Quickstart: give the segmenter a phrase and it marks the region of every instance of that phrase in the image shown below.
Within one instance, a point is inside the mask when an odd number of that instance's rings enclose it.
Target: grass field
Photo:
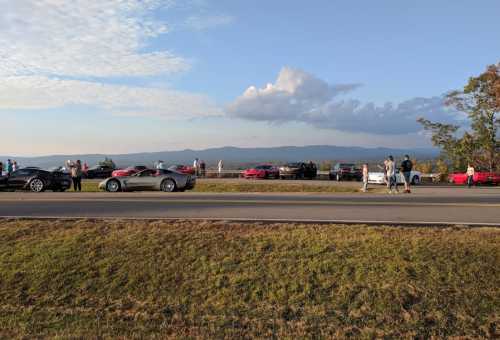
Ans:
[[[286,193],[297,192],[324,193],[351,193],[358,192],[361,187],[361,183],[353,182],[341,184],[329,182],[325,183],[312,181],[308,183],[301,182],[291,183],[288,181],[281,183],[278,181],[259,181],[237,180],[224,180],[202,179],[197,181],[196,187],[193,192],[229,193],[233,192],[288,192]],[[98,192],[98,181],[90,180],[82,182],[82,190],[88,192]],[[379,186],[375,187],[373,186],[368,190],[371,192],[378,192],[383,189]]]
[[[222,338],[259,337],[301,338],[342,337],[371,338],[492,337],[499,336],[500,308],[500,230],[491,228],[406,228],[328,225],[215,223],[181,221],[175,222],[83,221],[1,221],[0,226],[0,338],[22,337],[143,338]]]

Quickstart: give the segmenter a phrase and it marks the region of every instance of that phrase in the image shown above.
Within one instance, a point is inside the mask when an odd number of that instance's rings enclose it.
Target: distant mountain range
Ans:
[[[43,168],[49,168],[55,166],[63,165],[66,160],[74,160],[79,159],[87,163],[91,166],[101,161],[106,157],[111,158],[119,168],[135,164],[153,165],[157,160],[163,160],[167,164],[191,164],[195,157],[204,160],[209,166],[215,164],[220,159],[224,160],[225,167],[264,162],[276,162],[281,163],[286,162],[311,160],[316,162],[327,161],[351,161],[356,162],[381,160],[390,155],[399,158],[408,153],[412,158],[421,159],[428,159],[435,158],[439,153],[438,149],[430,148],[405,149],[349,147],[322,145],[312,146],[292,146],[261,148],[246,148],[230,147],[214,148],[202,150],[190,150],[124,154],[107,155],[101,154],[57,155],[33,157],[0,156],[0,160],[4,162],[9,158],[14,159],[22,166],[37,166]]]

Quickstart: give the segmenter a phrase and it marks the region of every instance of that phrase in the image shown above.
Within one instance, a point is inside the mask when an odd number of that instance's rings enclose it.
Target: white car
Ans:
[[[368,183],[373,184],[386,184],[385,179],[384,173],[382,172],[369,172],[368,181]],[[421,179],[421,172],[417,171],[411,171],[410,178],[410,183],[413,185],[419,184]],[[397,183],[400,184],[404,184],[404,180],[403,175],[400,171],[397,171],[396,174]]]

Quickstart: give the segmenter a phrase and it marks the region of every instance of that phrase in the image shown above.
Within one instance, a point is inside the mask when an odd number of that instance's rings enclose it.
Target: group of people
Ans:
[[[388,193],[392,194],[395,193],[399,193],[398,188],[398,182],[396,174],[397,172],[397,166],[393,156],[390,154],[384,162],[383,170],[384,172],[384,179],[387,185]],[[404,185],[404,193],[411,193],[410,184],[411,186],[411,173],[413,169],[413,164],[410,159],[409,155],[405,155],[403,160],[400,165],[399,169],[402,174],[403,181]],[[368,164],[364,163],[362,168],[363,184],[362,191],[367,193],[368,187],[369,173]]]
[[[2,175],[5,173],[6,175],[10,175],[11,174],[15,171],[19,169],[19,165],[18,165],[17,161],[9,159],[8,159],[5,165],[4,166],[3,162],[0,162],[0,175]]]
[[[204,160],[201,160],[197,158],[193,161],[193,168],[195,172],[196,176],[205,177],[206,175],[206,164]],[[218,176],[221,177],[223,172],[224,167],[224,163],[223,160],[219,160],[217,164]]]

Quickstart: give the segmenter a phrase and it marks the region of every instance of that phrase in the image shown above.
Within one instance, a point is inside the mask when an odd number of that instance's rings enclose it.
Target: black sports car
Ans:
[[[32,167],[28,167],[16,171],[9,175],[4,176],[0,176],[0,190],[29,190],[33,192],[41,192],[46,190],[61,191],[65,191],[71,187],[71,178],[69,174],[61,171],[48,171]]]
[[[279,167],[279,175],[280,179],[284,179],[288,178],[295,179],[300,179],[307,178],[312,179],[316,178],[317,174],[317,168],[315,164],[311,162],[307,163],[301,162],[296,163],[288,163],[283,166]]]
[[[89,179],[102,179],[111,177],[113,172],[116,169],[112,167],[107,165],[98,165],[91,168],[85,173],[84,174],[85,177]]]

